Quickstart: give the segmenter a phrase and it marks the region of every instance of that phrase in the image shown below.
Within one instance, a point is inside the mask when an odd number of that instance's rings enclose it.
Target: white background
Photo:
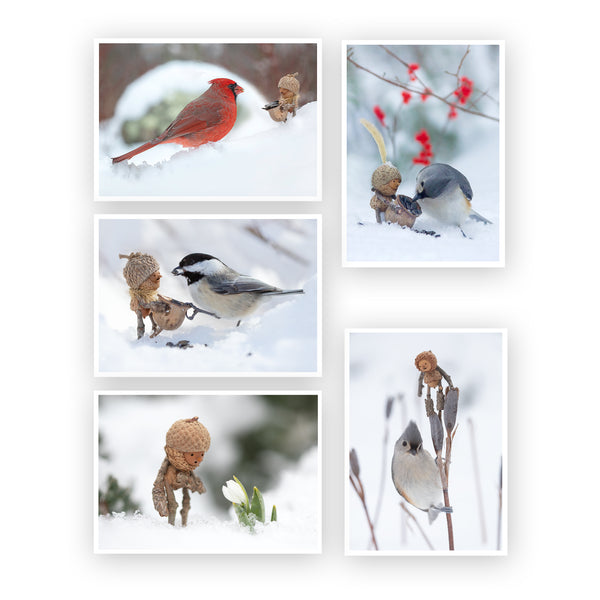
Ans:
[[[158,2],[106,2],[89,4],[59,1],[13,5],[2,41],[3,289],[4,393],[2,399],[2,532],[7,580],[18,587],[17,597],[34,598],[56,591],[69,598],[175,597],[183,594],[302,598],[315,593],[424,597],[442,593],[447,598],[497,598],[534,588],[537,595],[581,595],[595,583],[598,528],[595,456],[598,420],[597,373],[597,246],[598,200],[593,178],[597,170],[597,32],[591,4],[576,0],[563,7],[511,1],[495,4],[472,1],[412,3],[382,2],[355,5],[302,1],[286,4]],[[100,556],[92,554],[92,406],[94,389],[112,389],[114,381],[95,381],[92,376],[93,212],[114,212],[114,206],[93,205],[93,41],[94,37],[312,37],[324,39],[323,205],[277,206],[277,212],[324,212],[323,378],[260,382],[261,389],[323,389],[323,554],[319,556]],[[506,39],[506,183],[506,269],[341,269],[341,168],[340,121],[341,45],[344,39]],[[507,558],[344,557],[344,474],[344,327],[507,327],[509,343],[509,541]],[[118,381],[116,386],[143,389],[250,387],[244,380],[156,381]],[[152,212],[190,212],[189,204],[152,205]],[[200,208],[211,213],[223,212],[223,204],[214,203]],[[247,212],[247,205],[228,204],[227,211]],[[273,205],[256,205],[256,212],[273,212]],[[143,211],[126,203],[122,212]]]

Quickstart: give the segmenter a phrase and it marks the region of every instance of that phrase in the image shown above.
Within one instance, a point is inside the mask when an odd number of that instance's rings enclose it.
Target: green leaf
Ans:
[[[256,518],[254,514],[250,514],[246,512],[245,508],[241,505],[233,504],[238,520],[240,524],[247,527],[252,531],[254,531],[254,527],[256,523]]]
[[[233,474],[233,478],[235,481],[241,488],[244,494],[246,499],[245,502],[246,507],[250,507],[250,503],[247,492],[246,492],[245,488],[239,479],[234,475]]]
[[[276,507],[277,506],[273,505],[271,515],[271,522],[276,521],[277,521],[277,512]]]
[[[265,523],[265,507],[263,498],[260,492],[257,487],[254,487],[253,494],[250,506],[250,512],[254,514],[260,522]]]

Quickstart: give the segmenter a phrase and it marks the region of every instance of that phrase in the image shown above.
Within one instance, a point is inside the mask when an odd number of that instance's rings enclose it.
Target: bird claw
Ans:
[[[193,320],[197,313],[201,313],[209,315],[215,318],[220,319],[220,318],[217,314],[201,309],[197,307],[192,303],[186,303],[187,308],[186,311],[186,319]],[[192,309],[192,313],[190,317],[187,312],[187,311],[187,310]]]

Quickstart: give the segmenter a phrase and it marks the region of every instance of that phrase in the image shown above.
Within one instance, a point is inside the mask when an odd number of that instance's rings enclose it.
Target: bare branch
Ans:
[[[450,106],[453,106],[456,110],[498,122],[500,118],[492,116],[471,108],[450,102],[448,98],[451,97],[452,93],[445,97],[441,96],[433,91],[424,84],[422,80],[415,75],[416,81],[422,85],[424,89],[419,89],[415,86],[403,83],[398,80],[393,80],[387,77],[378,74],[366,67],[358,63],[353,57],[353,54],[350,50],[347,54],[347,60],[357,68],[366,72],[380,80],[415,94],[430,96]],[[386,48],[382,46],[383,49],[404,65],[409,66],[406,62],[399,58]]]

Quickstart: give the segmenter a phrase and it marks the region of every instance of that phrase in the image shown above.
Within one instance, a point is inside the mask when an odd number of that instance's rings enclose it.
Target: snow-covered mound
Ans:
[[[394,224],[377,224],[374,212],[368,204],[372,195],[370,188],[371,176],[377,165],[367,164],[361,154],[352,152],[348,154],[347,224],[347,247],[346,260],[354,264],[397,263],[405,265],[417,263],[421,266],[455,262],[462,265],[466,262],[496,264],[501,260],[501,226],[498,165],[499,161],[497,136],[490,132],[489,137],[481,140],[473,150],[456,158],[452,165],[467,176],[474,191],[472,207],[493,223],[487,224],[470,219],[463,227],[466,238],[457,227],[444,227],[432,218],[422,215],[415,222],[414,229],[434,231],[440,235],[435,237],[400,227]],[[414,197],[416,173],[423,167],[412,166],[403,173],[403,180],[398,190],[398,194]]]
[[[170,552],[223,553],[320,553],[321,540],[320,497],[318,471],[318,451],[314,449],[305,454],[297,465],[284,473],[276,489],[262,491],[268,507],[275,503],[278,513],[278,521],[256,525],[254,534],[240,526],[232,508],[226,520],[208,510],[203,502],[204,496],[190,495],[195,502],[188,518],[188,526],[181,528],[178,514],[175,527],[170,525],[153,510],[147,514],[138,513],[134,515],[117,514],[97,517],[96,536],[96,552],[149,552],[166,553]]]
[[[255,374],[316,373],[320,368],[318,320],[319,291],[317,271],[317,220],[313,218],[291,219],[205,219],[192,217],[163,219],[101,218],[98,223],[97,328],[97,371],[101,375],[132,374]],[[237,327],[234,321],[199,314],[192,320],[186,320],[178,330],[161,332],[157,337],[149,339],[150,325],[146,318],[146,335],[138,341],[136,334],[136,316],[130,309],[128,288],[121,272],[127,261],[118,257],[136,250],[155,256],[161,266],[162,280],[158,292],[184,302],[192,301],[185,279],[172,275],[171,271],[185,255],[196,251],[211,254],[238,271],[286,289],[304,288],[304,294],[271,297]],[[166,346],[186,339],[192,347],[183,348]],[[267,242],[250,232],[247,227],[257,227]]]
[[[225,69],[211,64],[188,61],[172,61],[150,71],[128,86],[117,104],[113,118],[100,124],[98,133],[97,190],[101,199],[114,199],[125,196],[149,196],[159,197],[182,196],[231,198],[240,199],[247,197],[318,199],[318,104],[314,102],[300,107],[296,116],[285,123],[275,123],[262,108],[270,99],[265,99],[251,83]],[[137,146],[125,146],[119,133],[125,120],[139,117],[170,90],[178,90],[202,94],[208,87],[208,81],[218,77],[232,78],[246,90],[238,96],[238,120],[230,133],[218,142],[206,144],[194,149],[185,149],[177,144],[163,144],[142,153],[125,162],[113,165],[111,159]]]

